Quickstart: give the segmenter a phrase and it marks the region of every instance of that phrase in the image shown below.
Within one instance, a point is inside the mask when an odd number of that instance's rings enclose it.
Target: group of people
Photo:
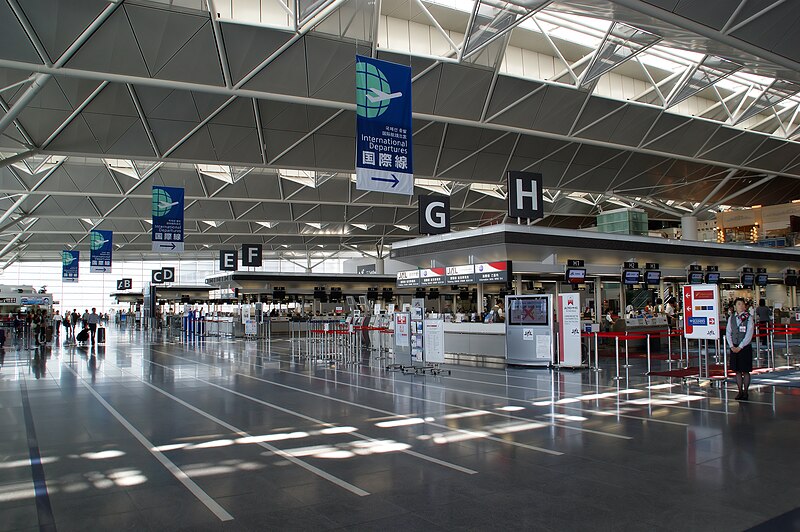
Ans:
[[[67,312],[62,316],[57,310],[53,318],[56,331],[61,325],[65,329],[65,333],[68,339],[73,341],[91,341],[92,345],[96,343],[96,334],[97,328],[102,320],[101,316],[96,312],[96,308],[92,308],[90,313],[87,308],[83,314],[79,314],[75,308],[71,313]],[[86,340],[79,338],[82,331],[87,331],[86,336]]]

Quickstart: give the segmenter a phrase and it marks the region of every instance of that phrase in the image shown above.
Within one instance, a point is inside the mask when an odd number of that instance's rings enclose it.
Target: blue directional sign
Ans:
[[[357,189],[362,190],[412,195],[414,186],[413,171],[412,144],[411,67],[356,55],[356,101],[357,105],[356,158]]]
[[[152,250],[156,252],[184,252],[184,189],[176,187],[152,186]]]
[[[90,233],[90,272],[95,273],[110,273],[112,264],[112,253],[113,235],[112,231],[92,230]]]
[[[64,250],[62,253],[62,282],[69,283],[77,283],[79,276],[79,260],[80,252],[76,250],[75,251],[69,250]]]

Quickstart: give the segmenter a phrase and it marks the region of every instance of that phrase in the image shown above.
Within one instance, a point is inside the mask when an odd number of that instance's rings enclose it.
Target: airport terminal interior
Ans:
[[[787,0],[0,0],[0,531],[547,530],[800,530],[800,303],[797,290],[800,253],[800,2]]]

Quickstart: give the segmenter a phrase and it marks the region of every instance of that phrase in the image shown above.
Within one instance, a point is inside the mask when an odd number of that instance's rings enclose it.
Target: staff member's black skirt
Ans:
[[[737,353],[729,352],[730,362],[730,369],[735,372],[751,372],[753,368],[753,354],[752,345],[748,345]]]

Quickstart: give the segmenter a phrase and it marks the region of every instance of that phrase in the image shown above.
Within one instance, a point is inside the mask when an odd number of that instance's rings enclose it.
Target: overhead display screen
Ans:
[[[704,276],[703,272],[689,272],[687,278],[688,284],[704,284]]]
[[[661,275],[661,270],[649,270],[645,272],[645,283],[649,285],[657,285],[660,283]]]
[[[539,298],[510,298],[508,303],[509,307],[507,313],[509,325],[549,325],[550,311],[547,298],[543,297]]]
[[[718,272],[710,272],[706,273],[706,283],[709,284],[718,284],[720,279],[720,273]]]
[[[755,280],[755,275],[752,273],[742,273],[740,279],[742,286],[752,288],[754,284]]]
[[[572,284],[584,284],[586,277],[586,268],[567,268],[565,275],[566,282]]]
[[[640,283],[641,278],[641,274],[640,270],[623,270],[622,280],[623,284],[628,285],[635,285]]]
[[[765,273],[760,273],[756,275],[756,283],[758,286],[763,287],[767,286],[768,282],[768,275]]]

